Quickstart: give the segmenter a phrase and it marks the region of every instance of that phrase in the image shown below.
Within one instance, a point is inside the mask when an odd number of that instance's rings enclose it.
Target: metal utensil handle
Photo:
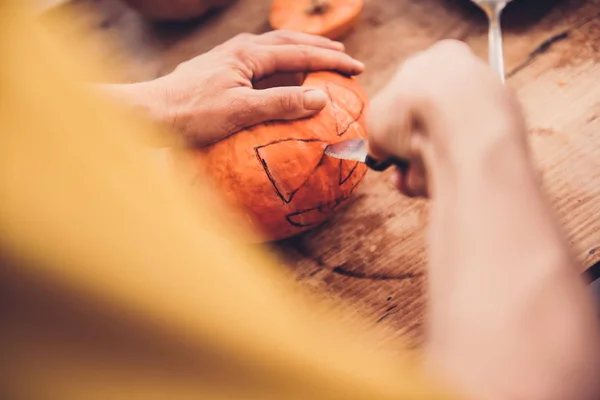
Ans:
[[[501,14],[506,4],[502,3],[495,3],[497,4],[490,5],[490,7],[487,11],[489,19],[489,62],[491,66],[499,75],[503,83],[505,83],[505,73],[503,49],[503,45],[501,25]]]

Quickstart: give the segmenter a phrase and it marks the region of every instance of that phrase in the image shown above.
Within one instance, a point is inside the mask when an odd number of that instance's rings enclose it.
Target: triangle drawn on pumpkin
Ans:
[[[256,155],[261,163],[269,180],[272,184],[278,196],[286,203],[290,203],[298,190],[303,187],[318,168],[324,155],[325,142],[317,139],[284,139],[261,146],[255,148]]]
[[[341,186],[351,177],[358,166],[360,162],[353,162],[345,160],[340,160],[340,164],[339,169],[340,172],[339,177],[339,185]]]
[[[315,207],[310,209],[298,211],[287,215],[286,218],[288,222],[292,225],[296,227],[303,228],[315,226],[323,222],[327,215],[322,213],[319,207]]]
[[[336,122],[336,131],[338,136],[342,136],[347,132],[351,125],[359,120],[364,112],[365,104],[362,98],[356,93],[350,89],[331,82],[326,82],[326,89],[330,99],[333,112]]]

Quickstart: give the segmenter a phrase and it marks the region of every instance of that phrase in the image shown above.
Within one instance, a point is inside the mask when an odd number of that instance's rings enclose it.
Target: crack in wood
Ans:
[[[518,65],[509,72],[506,76],[508,78],[512,77],[525,68],[530,65],[534,62],[536,58],[545,53],[556,43],[563,40],[568,39],[571,29],[562,32],[551,37],[543,42],[530,53],[525,60]]]
[[[376,323],[379,323],[386,319],[388,316],[389,318],[390,313],[389,312],[385,314],[376,321]]]
[[[397,308],[397,305],[393,305],[387,309],[386,310],[384,315],[379,318],[376,322],[377,323],[378,323],[384,320],[389,316],[391,315],[393,310]]]
[[[359,279],[374,280],[378,281],[399,280],[403,280],[417,278],[423,276],[423,272],[409,272],[398,274],[375,273],[369,274],[345,268],[346,264],[347,263],[331,268],[331,272],[348,277]]]
[[[407,272],[398,274],[382,273],[366,273],[352,269],[347,267],[348,263],[344,263],[333,266],[328,265],[320,256],[313,255],[305,246],[301,241],[294,241],[295,246],[294,247],[298,254],[305,258],[312,260],[320,269],[339,275],[360,280],[383,281],[398,281],[423,277],[425,272]],[[393,305],[392,308],[387,310],[388,312],[395,307]]]
[[[509,79],[533,63],[537,58],[550,50],[554,44],[569,38],[570,34],[577,29],[578,29],[590,22],[600,17],[600,13],[582,19],[567,29],[550,37],[544,41],[533,50],[529,54],[526,59],[510,71],[506,76]]]

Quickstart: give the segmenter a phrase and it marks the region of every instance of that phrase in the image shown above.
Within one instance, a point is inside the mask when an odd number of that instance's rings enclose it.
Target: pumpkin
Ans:
[[[367,171],[367,167],[362,163],[331,158],[323,154],[328,144],[351,138],[366,138],[364,119],[367,98],[355,79],[332,72],[317,72],[307,74],[303,86],[323,89],[328,95],[330,100],[323,110],[309,118],[291,121],[272,121],[251,127],[199,151],[197,160],[204,173],[215,186],[227,203],[243,213],[237,217],[245,222],[256,241],[273,241],[290,237],[317,226],[327,220],[351,197]]]
[[[355,26],[363,6],[363,0],[273,0],[269,20],[271,27],[275,29],[283,29],[324,36],[334,40],[340,39],[350,32]]]
[[[193,19],[201,16],[211,9],[224,6],[230,4],[233,0],[125,0],[125,2],[149,19],[164,21],[180,21]]]

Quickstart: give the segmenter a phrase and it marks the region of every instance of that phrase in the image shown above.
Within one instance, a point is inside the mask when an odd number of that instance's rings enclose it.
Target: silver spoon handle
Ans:
[[[505,75],[504,62],[503,49],[502,34],[500,22],[502,8],[497,8],[492,11],[489,16],[490,21],[489,30],[489,62],[491,66],[499,75],[503,83],[505,82]]]
[[[474,0],[487,15],[489,22],[489,30],[488,41],[489,61],[491,68],[497,72],[504,84],[505,80],[505,76],[502,35],[501,24],[501,14],[506,5],[511,0]]]

